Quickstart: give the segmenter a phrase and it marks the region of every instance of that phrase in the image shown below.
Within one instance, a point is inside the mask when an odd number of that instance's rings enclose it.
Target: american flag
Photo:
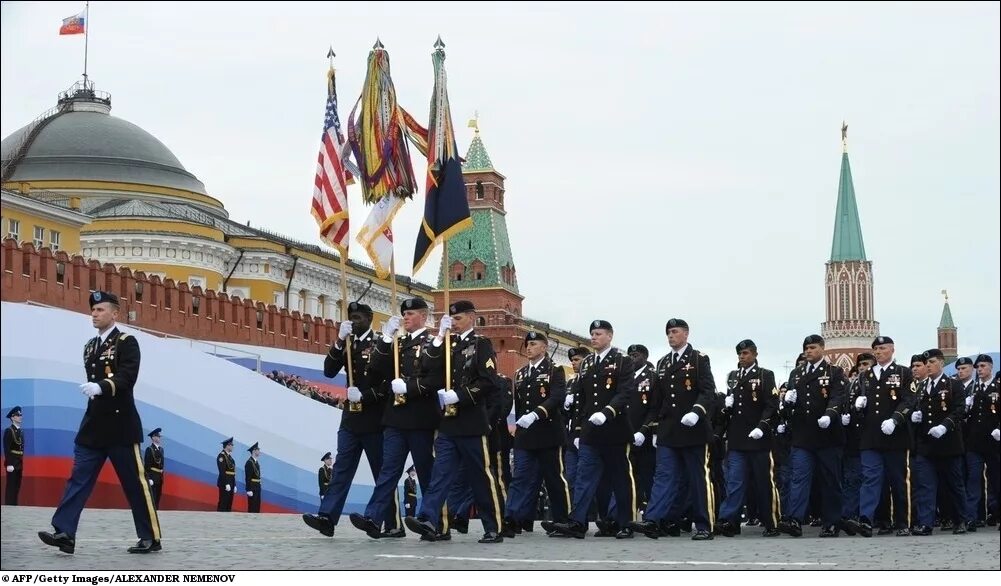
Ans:
[[[347,167],[351,165],[347,158],[350,151],[343,137],[338,115],[334,73],[332,67],[328,73],[328,94],[321,143],[318,156],[312,204],[312,214],[318,223],[321,239],[337,249],[342,256],[347,256],[349,236],[348,204],[346,186],[352,179]]]

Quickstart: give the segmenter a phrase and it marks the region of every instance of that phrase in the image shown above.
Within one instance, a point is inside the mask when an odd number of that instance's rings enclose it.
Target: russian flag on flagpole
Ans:
[[[78,14],[64,19],[59,30],[59,35],[65,35],[84,34],[86,27],[86,20],[85,11]]]

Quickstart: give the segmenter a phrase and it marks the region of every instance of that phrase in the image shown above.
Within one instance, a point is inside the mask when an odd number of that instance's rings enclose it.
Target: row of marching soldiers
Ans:
[[[491,341],[474,331],[475,309],[469,301],[454,302],[435,330],[427,327],[429,312],[423,299],[413,298],[374,334],[371,308],[355,302],[325,360],[326,377],[350,369],[347,403],[338,435],[338,453],[332,477],[317,514],[302,515],[307,525],[332,537],[363,451],[377,483],[364,512],[350,515],[351,524],[375,539],[405,537],[404,525],[428,541],[450,540],[450,522],[464,533],[467,511],[476,510],[485,530],[481,543],[498,543],[532,527],[540,485],[545,485],[551,519],[541,524],[549,536],[584,538],[591,518],[598,518],[599,535],[632,538],[637,531],[651,538],[691,531],[694,541],[738,534],[744,507],[757,511],[766,536],[800,535],[810,512],[822,521],[821,537],[841,533],[871,535],[880,510],[888,510],[900,534],[929,534],[937,511],[952,516],[957,533],[975,527],[971,503],[982,490],[963,486],[987,477],[987,506],[998,515],[998,379],[990,377],[992,365],[969,387],[942,374],[943,358],[937,349],[914,357],[924,367],[916,375],[893,360],[893,341],[880,336],[854,379],[824,359],[824,340],[815,334],[804,339],[802,359],[780,389],[773,373],[757,364],[757,347],[748,339],[737,345],[738,368],[729,374],[727,393],[717,393],[708,357],[688,344],[689,326],[683,319],[669,319],[665,328],[671,351],[653,365],[642,346],[630,346],[628,355],[612,345],[614,330],[606,320],[590,323],[592,350],[571,349],[575,375],[568,380],[548,355],[548,340],[536,331],[525,336],[528,364],[517,372],[512,385],[498,375]],[[395,490],[409,455],[416,469],[423,497],[419,510],[402,517]],[[513,473],[508,481],[506,449],[511,445],[506,421],[513,405],[516,418]]]

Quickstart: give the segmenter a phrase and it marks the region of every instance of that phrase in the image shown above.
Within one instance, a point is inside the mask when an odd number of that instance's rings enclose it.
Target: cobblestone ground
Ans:
[[[455,535],[450,543],[424,543],[412,534],[403,539],[374,541],[352,527],[345,516],[333,538],[324,537],[305,526],[297,515],[165,511],[160,514],[164,551],[146,555],[128,555],[125,549],[136,541],[130,511],[90,509],[84,511],[73,556],[41,544],[36,531],[49,529],[52,508],[4,506],[0,520],[0,570],[283,570],[460,569],[464,570],[557,569],[645,570],[662,569],[878,570],[1001,570],[1001,539],[996,528],[982,529],[976,533],[958,536],[937,533],[929,537],[817,538],[817,528],[807,528],[803,538],[760,538],[760,528],[746,528],[742,536],[695,543],[686,537],[651,540],[641,536],[628,540],[589,537],[584,540],[547,538],[539,529],[498,545],[476,544],[482,532],[474,520],[469,535]]]

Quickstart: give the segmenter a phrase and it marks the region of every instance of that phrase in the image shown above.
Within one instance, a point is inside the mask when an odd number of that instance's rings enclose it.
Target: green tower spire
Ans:
[[[950,306],[948,300],[947,292],[943,289],[942,293],[945,297],[945,301],[940,320],[939,329],[956,329],[951,312]]]
[[[862,261],[866,260],[861,228],[855,193],[847,151],[846,135],[847,125],[842,125],[843,151],[834,231],[830,261]]]

